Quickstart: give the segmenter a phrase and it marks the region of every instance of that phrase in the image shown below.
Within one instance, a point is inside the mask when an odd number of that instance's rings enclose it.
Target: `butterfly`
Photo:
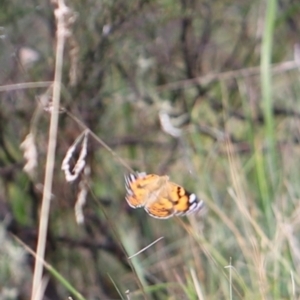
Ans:
[[[166,219],[175,216],[179,216],[186,215],[199,210],[204,206],[203,200],[199,200],[195,194],[187,192],[183,187],[170,181],[168,176],[161,176],[153,174],[147,174],[143,172],[141,173],[129,174],[125,176],[125,185],[127,193],[125,198],[129,205],[134,208],[143,207],[150,216],[160,219]]]

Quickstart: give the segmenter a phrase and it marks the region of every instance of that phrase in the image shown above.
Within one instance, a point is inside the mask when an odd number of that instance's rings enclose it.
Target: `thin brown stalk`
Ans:
[[[215,81],[224,80],[234,78],[243,78],[251,76],[260,75],[260,66],[256,66],[258,67],[253,67],[236,70],[220,73],[216,73],[208,74],[203,76],[190,79],[183,80],[162,85],[157,88],[157,92],[161,92],[169,90],[173,90],[191,87],[197,84],[208,84]],[[272,69],[271,70],[273,75],[278,74],[292,70],[296,70],[300,67],[296,61],[292,60],[293,61],[288,61],[277,64],[272,65]]]
[[[44,260],[45,250],[47,235],[50,207],[51,195],[52,191],[53,173],[55,161],[55,153],[57,133],[58,126],[59,110],[60,97],[62,73],[63,57],[63,53],[66,35],[65,32],[65,26],[64,21],[65,15],[68,10],[63,0],[57,0],[57,7],[55,10],[55,14],[57,22],[57,38],[56,57],[55,72],[53,90],[53,108],[51,116],[47,154],[44,185],[42,204],[40,216],[39,232],[38,233],[37,256],[42,260],[40,260],[36,260],[35,265],[32,290],[31,300],[37,299],[37,292],[42,282],[43,264],[41,261]]]
[[[100,138],[92,131],[80,120],[78,118],[68,111],[65,111],[68,116],[73,120],[80,126],[88,132],[96,141],[112,155],[120,164],[130,172],[134,172],[134,171],[119,155],[115,152]]]
[[[162,235],[161,237],[157,239],[153,242],[148,245],[147,246],[140,250],[136,253],[128,257],[128,259],[131,259],[139,254],[143,252],[155,244],[159,241],[164,238]]]
[[[27,89],[38,88],[43,88],[48,87],[54,83],[51,81],[46,81],[44,82],[29,82],[13,84],[0,86],[0,92],[5,92],[13,90]]]

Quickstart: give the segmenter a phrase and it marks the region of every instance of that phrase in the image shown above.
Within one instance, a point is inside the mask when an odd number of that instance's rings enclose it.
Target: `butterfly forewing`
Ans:
[[[146,198],[147,194],[147,191],[140,186],[138,179],[141,179],[135,174],[130,174],[127,176],[125,176],[125,185],[127,193],[125,198],[130,206],[134,208],[140,207],[144,206],[144,202]]]

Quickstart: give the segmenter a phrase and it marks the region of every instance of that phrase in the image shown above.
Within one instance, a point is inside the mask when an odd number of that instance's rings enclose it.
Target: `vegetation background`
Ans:
[[[295,0],[274,0],[264,1],[148,0],[78,1],[66,1],[70,16],[63,60],[61,104],[65,111],[60,112],[51,205],[45,259],[56,271],[49,267],[45,270],[44,299],[123,299],[300,299],[300,247],[299,243],[300,219],[299,148],[300,134],[299,80],[300,50],[299,42],[300,22],[300,2]],[[43,190],[51,109],[52,87],[56,63],[57,25],[54,13],[56,4],[49,1],[2,0],[0,14],[0,98],[0,299],[30,299],[35,258],[17,241],[16,236],[35,251]],[[203,211],[188,218],[160,220],[149,217],[143,209],[135,210],[129,208],[125,200],[124,175],[131,169],[170,176],[173,181],[196,193],[206,204]],[[97,136],[89,135],[87,164],[91,172],[71,184],[66,181],[61,165],[67,151],[86,127]],[[77,224],[74,207],[82,187],[84,181],[88,191],[83,209],[84,223]],[[144,251],[132,258],[127,258],[145,247]]]

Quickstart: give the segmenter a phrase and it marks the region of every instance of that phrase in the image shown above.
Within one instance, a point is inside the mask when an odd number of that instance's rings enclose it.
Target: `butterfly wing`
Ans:
[[[197,197],[194,193],[190,193],[180,186],[174,183],[169,181],[167,176],[159,176],[154,174],[138,173],[126,175],[125,178],[125,184],[127,192],[126,199],[129,205],[134,208],[140,207],[144,207],[147,213],[153,217],[161,219],[166,219],[175,215],[177,216],[186,215],[201,209],[203,206],[203,201],[197,198]]]
[[[156,218],[160,218],[165,219],[169,218],[175,215],[178,216],[189,214],[196,211],[201,209],[203,206],[203,201],[198,199],[194,193],[190,193],[180,186],[172,182],[168,182],[165,192],[161,193],[156,201],[145,205],[145,210],[152,216]]]
[[[154,174],[138,173],[134,174],[130,174],[126,176],[125,177],[125,185],[127,193],[125,198],[128,203],[131,207],[136,208],[144,206],[147,200],[149,192],[149,186],[151,186],[152,182],[158,178],[159,178],[159,176]]]
[[[149,203],[146,204],[144,208],[149,215],[155,218],[162,219],[166,219],[172,217],[174,214],[174,206],[173,204],[168,198],[160,196],[156,201]]]

